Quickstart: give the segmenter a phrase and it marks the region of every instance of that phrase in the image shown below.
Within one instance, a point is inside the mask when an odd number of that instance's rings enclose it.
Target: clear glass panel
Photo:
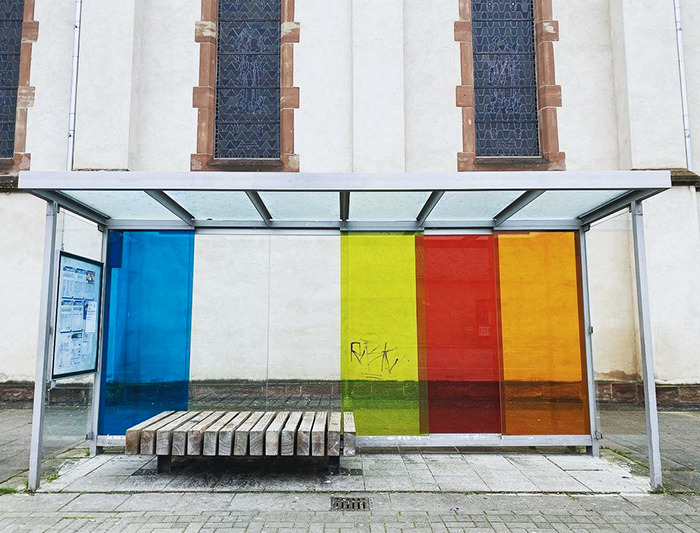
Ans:
[[[491,220],[503,209],[509,204],[523,194],[523,191],[470,191],[466,192],[446,192],[428,217],[427,221],[485,220]]]
[[[72,191],[60,191],[64,194],[114,219],[143,220],[180,220],[176,216],[144,192],[138,191],[109,191],[105,190],[95,191]]]
[[[596,191],[547,191],[525,207],[511,218],[511,220],[563,220],[574,219],[583,214],[620,196],[629,191],[621,190],[598,190]]]
[[[350,197],[350,221],[408,221],[415,220],[431,193],[425,192],[351,192]]]
[[[166,193],[196,218],[200,220],[235,220],[258,221],[262,219],[244,192],[232,191],[166,191]]]
[[[259,192],[260,196],[275,220],[306,221],[336,221],[340,219],[339,192]]]

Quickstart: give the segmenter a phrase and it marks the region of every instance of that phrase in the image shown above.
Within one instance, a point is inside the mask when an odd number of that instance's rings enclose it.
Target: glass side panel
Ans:
[[[341,381],[342,409],[354,411],[358,435],[417,435],[426,431],[421,422],[425,403],[419,378],[419,359],[416,278],[416,247],[414,234],[341,234]]]
[[[501,433],[501,428],[498,318],[496,300],[494,249],[494,235],[434,235],[424,237],[425,285],[429,427],[431,433]]]
[[[336,221],[340,219],[339,204],[339,193],[335,192],[259,192],[260,196],[275,220],[306,221]]]
[[[123,435],[127,428],[165,410],[182,410],[188,407],[188,392],[194,239],[194,232],[111,231],[110,235],[106,273],[106,298],[102,371],[102,391],[100,402],[99,434]]]
[[[538,156],[539,152],[533,11],[532,0],[519,0],[511,2],[495,2],[491,0],[472,0],[472,33],[474,60],[474,79],[476,146],[477,156],[499,156],[503,157]]]
[[[280,0],[261,0],[254,2],[245,2],[241,0],[223,0],[218,3],[219,17],[216,105],[216,158],[280,158],[280,85],[281,5]]]
[[[511,220],[557,220],[574,219],[620,196],[629,191],[623,190],[600,190],[598,191],[547,191],[513,216]]]
[[[503,209],[509,204],[523,194],[523,191],[478,191],[456,192],[452,191],[444,194],[429,216],[427,221],[459,221],[463,220],[472,221],[480,221],[491,220]]]
[[[179,220],[176,216],[144,192],[138,191],[85,191],[72,190],[60,192],[88,206],[113,219],[142,220]]]
[[[24,6],[24,0],[4,0],[0,5],[0,65],[0,159],[11,159],[14,154],[15,127],[17,96],[19,77],[21,40]]]
[[[430,195],[428,192],[351,192],[350,197],[350,213],[349,220],[354,221],[414,221]]]
[[[498,266],[501,318],[503,382],[502,386],[504,435],[589,434],[589,417],[582,318],[578,244],[577,234],[573,232],[549,232],[545,233],[501,233],[497,235]]]
[[[166,191],[167,194],[177,202],[197,219],[206,220],[235,220],[260,221],[261,217],[245,193],[237,191]]]

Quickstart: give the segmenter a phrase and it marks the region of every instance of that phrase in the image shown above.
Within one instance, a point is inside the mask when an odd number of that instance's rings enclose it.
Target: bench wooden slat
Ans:
[[[276,417],[277,413],[275,412],[266,412],[250,432],[249,437],[249,455],[254,456],[261,456],[264,452],[264,439],[266,430]]]
[[[219,440],[219,431],[221,430],[239,414],[238,411],[228,412],[204,431],[203,448],[203,456],[215,456],[217,453],[217,444]]]
[[[279,455],[280,449],[280,437],[282,429],[290,413],[288,412],[278,412],[274,419],[265,432],[265,455],[272,456]]]
[[[140,453],[146,455],[155,455],[156,435],[157,430],[174,421],[181,417],[185,416],[189,413],[186,411],[178,411],[142,429],[140,441]]]
[[[292,412],[289,417],[283,429],[282,430],[280,439],[281,441],[281,455],[286,456],[294,456],[297,429],[301,421],[303,414],[302,412]]]
[[[156,437],[156,449],[155,451],[156,455],[171,455],[172,432],[177,428],[186,423],[196,415],[196,412],[189,412],[188,414],[177,419],[157,430]]]
[[[153,424],[174,413],[174,411],[164,411],[126,430],[125,439],[125,454],[139,454],[140,448],[140,439],[142,430],[152,424]]]
[[[187,439],[189,430],[196,426],[200,422],[205,419],[213,413],[212,411],[206,411],[202,412],[196,412],[196,415],[187,422],[173,431],[172,436],[172,456],[184,456],[187,452]]]
[[[246,411],[244,412],[239,412],[238,415],[222,428],[219,432],[219,447],[218,454],[224,456],[231,456],[233,452],[235,430],[251,416],[251,412]]]
[[[327,454],[330,456],[339,456],[340,454],[341,417],[341,412],[331,412],[328,425],[327,441]]]
[[[311,434],[312,446],[312,456],[321,456],[325,455],[325,442],[327,423],[327,412],[317,412]]]
[[[354,413],[352,412],[343,412],[343,456],[351,457],[356,455],[356,435]]]
[[[249,434],[252,429],[264,414],[264,412],[254,412],[248,419],[235,430],[233,455],[240,456],[246,455],[248,451],[248,442]]]
[[[219,411],[211,414],[193,427],[189,429],[187,437],[187,455],[202,455],[203,432],[223,416],[225,415],[225,411]]]
[[[306,456],[310,455],[311,445],[311,430],[314,422],[315,414],[314,412],[305,412],[297,432],[297,455],[302,456]]]

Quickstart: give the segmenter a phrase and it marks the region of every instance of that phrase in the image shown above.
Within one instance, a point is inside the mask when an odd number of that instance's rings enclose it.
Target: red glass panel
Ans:
[[[499,379],[498,323],[496,299],[496,280],[494,262],[494,237],[490,235],[435,235],[424,237],[425,289],[429,433],[501,433],[501,421]]]

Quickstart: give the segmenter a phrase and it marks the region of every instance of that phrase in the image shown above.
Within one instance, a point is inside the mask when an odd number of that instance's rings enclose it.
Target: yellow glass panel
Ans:
[[[341,239],[341,361],[342,396],[343,409],[355,411],[358,435],[415,435],[420,433],[421,388],[419,384],[415,234],[364,234],[342,234]]]
[[[503,233],[498,235],[499,286],[500,293],[502,347],[504,434],[588,434],[588,410],[580,292],[579,259],[577,245],[577,235],[573,232],[541,232],[537,233]]]

